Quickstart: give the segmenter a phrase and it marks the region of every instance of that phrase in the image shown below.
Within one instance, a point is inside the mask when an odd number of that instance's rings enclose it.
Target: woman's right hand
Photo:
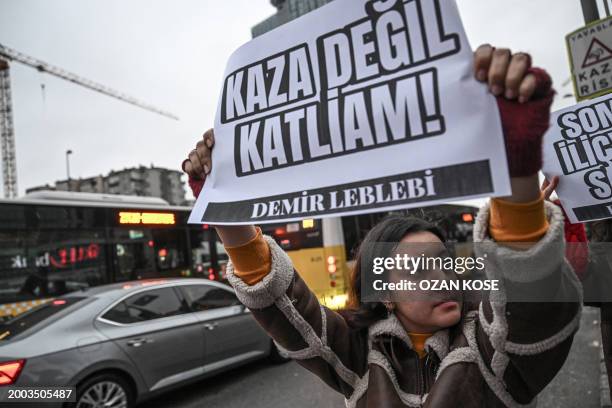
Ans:
[[[188,154],[188,158],[183,161],[182,165],[182,169],[189,177],[189,184],[193,191],[195,197],[198,197],[203,187],[207,175],[210,174],[212,167],[212,152],[215,142],[213,129],[209,129],[203,135],[201,139],[196,143],[196,147]],[[234,226],[229,226],[215,225],[215,228],[225,246],[230,247],[240,246],[250,241],[257,235],[257,231],[254,226],[250,225]]]
[[[188,154],[188,158],[183,161],[182,165],[182,169],[191,179],[204,181],[206,177],[210,172],[212,168],[212,160],[211,156],[214,145],[214,133],[213,129],[209,129],[203,134],[202,139],[197,142],[195,148]]]

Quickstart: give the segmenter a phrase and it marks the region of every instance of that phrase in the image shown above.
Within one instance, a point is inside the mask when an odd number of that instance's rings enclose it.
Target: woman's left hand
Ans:
[[[509,173],[511,178],[512,196],[505,197],[506,201],[527,202],[539,198],[541,194],[538,181],[538,173],[542,166],[542,144],[543,136],[549,126],[550,110],[554,94],[551,78],[544,70],[531,67],[531,57],[525,53],[512,53],[509,49],[495,48],[490,45],[482,45],[474,52],[474,74],[477,80],[486,83],[491,93],[495,95],[500,114],[506,150]]]
[[[496,96],[503,96],[507,99],[512,100],[517,100],[522,103],[529,101],[535,93],[537,86],[537,79],[535,75],[529,72],[531,65],[531,58],[529,54],[523,53],[512,54],[511,50],[504,48],[495,48],[488,44],[479,46],[474,55],[474,66],[476,79],[487,83],[491,92]]]

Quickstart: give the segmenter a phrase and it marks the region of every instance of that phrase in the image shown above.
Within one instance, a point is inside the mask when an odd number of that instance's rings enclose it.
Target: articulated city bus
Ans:
[[[7,318],[68,292],[108,283],[138,279],[168,277],[196,277],[224,281],[228,256],[213,229],[207,225],[187,225],[190,207],[171,206],[162,199],[126,196],[60,192],[37,192],[16,200],[0,200],[0,318]],[[305,281],[322,302],[333,309],[345,306],[350,267],[354,250],[367,231],[387,213],[376,213],[356,216],[328,218],[262,226],[263,232],[272,236],[289,255]],[[451,241],[466,241],[471,239],[471,226],[477,209],[472,206],[444,205],[422,210],[408,210],[401,213],[422,215],[424,210],[443,227]]]

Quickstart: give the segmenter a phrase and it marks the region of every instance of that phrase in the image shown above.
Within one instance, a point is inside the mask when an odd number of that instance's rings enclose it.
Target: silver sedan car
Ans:
[[[15,368],[15,376],[4,389],[14,386],[76,386],[76,408],[129,408],[160,393],[260,358],[269,357],[275,362],[285,361],[267,335],[258,325],[248,310],[238,300],[230,287],[217,282],[201,279],[170,279],[148,280],[118,283],[81,290],[51,301],[0,325],[0,372],[3,366]]]

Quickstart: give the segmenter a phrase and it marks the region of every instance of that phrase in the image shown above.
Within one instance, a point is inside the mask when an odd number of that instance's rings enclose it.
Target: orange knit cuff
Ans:
[[[271,256],[270,249],[262,234],[261,229],[257,226],[257,233],[255,237],[245,244],[235,247],[225,247],[226,250],[233,264],[235,269],[234,273],[248,285],[253,285],[261,281],[271,270]]]
[[[516,203],[507,201],[500,199],[491,199],[490,208],[489,233],[494,240],[500,242],[537,242],[545,235],[549,227],[545,211],[544,198],[542,195],[540,198],[531,202],[521,203]]]

